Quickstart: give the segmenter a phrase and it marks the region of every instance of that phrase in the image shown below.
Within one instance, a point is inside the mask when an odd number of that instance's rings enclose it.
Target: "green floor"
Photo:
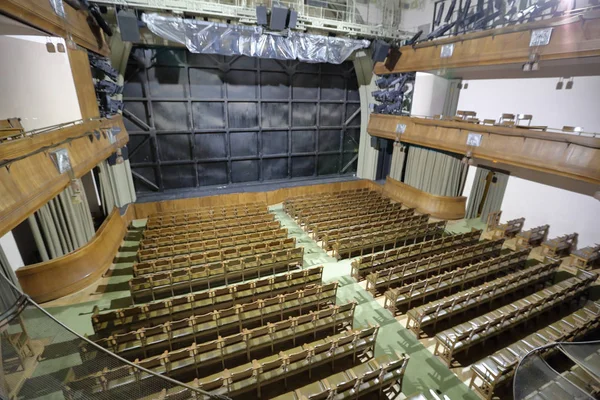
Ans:
[[[337,299],[339,305],[353,300],[358,303],[355,313],[355,328],[376,324],[381,326],[377,340],[376,354],[398,352],[410,355],[410,360],[404,380],[403,394],[408,395],[420,392],[427,394],[430,389],[438,389],[451,399],[477,399],[478,397],[435,357],[403,326],[368,293],[350,277],[350,259],[337,262],[335,258],[329,256],[283,211],[281,206],[273,206],[271,210],[284,227],[288,229],[289,236],[296,238],[297,244],[305,248],[304,267],[324,265],[323,281],[328,282],[336,280],[340,283]],[[46,309],[60,321],[80,334],[93,334],[90,315],[95,304],[102,310],[127,306],[131,304],[128,287],[128,281],[131,277],[131,267],[134,260],[144,221],[134,221],[134,227],[139,228],[128,232],[124,245],[117,258],[115,267],[106,287],[99,287],[97,291],[102,292],[101,299],[62,307],[50,307]],[[59,380],[63,379],[71,365],[78,363],[79,355],[76,351],[66,356],[52,358],[41,362],[34,375],[42,383],[44,376],[50,375]],[[447,229],[454,232],[465,232],[474,228],[481,228],[483,224],[477,220],[452,223]],[[54,344],[65,340],[58,335],[52,336],[47,330],[41,336]],[[46,393],[42,396],[30,396],[47,399],[63,399],[62,393]]]

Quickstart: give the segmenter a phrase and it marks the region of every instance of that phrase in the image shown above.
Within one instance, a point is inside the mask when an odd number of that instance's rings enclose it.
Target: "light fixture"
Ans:
[[[523,64],[522,68],[523,72],[530,72],[531,70],[531,65],[528,61],[527,63]]]
[[[539,63],[540,62],[536,61],[531,64],[531,71],[538,71],[539,69]]]

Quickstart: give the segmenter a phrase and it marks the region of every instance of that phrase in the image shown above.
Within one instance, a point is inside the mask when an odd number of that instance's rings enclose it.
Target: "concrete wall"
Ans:
[[[590,77],[574,77],[572,89],[555,89],[560,78],[472,80],[466,90],[461,90],[458,106],[458,110],[472,110],[477,112],[479,118],[498,118],[501,113],[526,113],[534,115],[532,124],[545,125],[558,128],[567,125],[583,126],[587,131],[600,132],[600,114],[597,110],[600,90],[600,75]],[[593,221],[600,221],[600,201],[591,197],[599,188],[593,185],[556,176],[506,165],[486,163],[489,167],[505,170],[511,173],[502,205],[503,220],[526,217],[525,229],[545,224],[550,224],[550,237],[575,232],[579,232],[579,247],[591,245],[600,241],[600,224]],[[475,169],[470,168],[464,195],[469,196]]]

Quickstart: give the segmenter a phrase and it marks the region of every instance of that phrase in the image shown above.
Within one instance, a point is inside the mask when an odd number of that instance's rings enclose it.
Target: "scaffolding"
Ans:
[[[288,7],[298,12],[298,19],[296,29],[304,31],[334,33],[352,37],[395,39],[409,38],[411,34],[399,30],[401,13],[401,5],[400,0],[332,0],[325,1],[319,0],[201,0],[97,0],[96,3],[157,12],[165,12],[231,20],[246,24],[257,24],[256,11],[256,6],[264,5],[270,8],[274,6]]]

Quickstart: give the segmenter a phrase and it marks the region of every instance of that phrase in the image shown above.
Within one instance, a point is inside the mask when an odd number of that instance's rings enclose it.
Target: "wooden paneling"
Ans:
[[[70,182],[69,174],[60,174],[47,152],[55,148],[67,148],[75,177],[81,177],[102,161],[128,142],[128,136],[121,117],[118,116],[110,119],[94,120],[44,133],[0,144],[0,161],[4,166],[0,168],[0,236],[8,232],[64,189]],[[121,131],[117,136],[117,142],[111,144],[108,136],[100,135],[100,138],[92,141],[86,133],[111,126],[120,127]]]
[[[61,257],[45,262],[19,268],[16,272],[20,284],[24,292],[29,295],[37,302],[46,302],[73,293],[86,287],[98,279],[111,265],[127,230],[128,222],[128,212],[121,216],[119,209],[115,208],[96,233],[94,237],[87,244],[73,252]]]
[[[70,64],[81,113],[83,119],[95,118],[100,116],[96,95],[91,72],[87,50],[78,48],[74,49],[69,48],[68,52]]]
[[[389,175],[383,188],[383,194],[409,207],[414,207],[418,212],[430,214],[432,217],[451,220],[464,218],[466,210],[466,202],[467,198],[462,196],[458,197],[442,196],[435,195],[422,191],[411,186],[393,179]]]
[[[91,26],[88,21],[88,13],[82,10],[77,11],[63,1],[66,15],[65,19],[55,14],[48,0],[2,0],[0,3],[0,12],[6,14],[31,26],[54,35],[68,39],[70,35],[76,43],[85,48],[105,56],[109,55],[110,51],[106,42],[103,34],[100,29],[94,21]],[[89,19],[93,21],[91,17]]]
[[[288,198],[320,193],[324,193],[363,188],[367,187],[373,190],[377,190],[381,191],[382,187],[368,180],[356,180],[352,181],[285,188],[267,192],[258,192],[227,194],[194,198],[173,200],[169,200],[158,202],[138,203],[134,204],[135,210],[135,218],[140,219],[146,218],[150,215],[161,212],[196,208],[200,207],[219,206],[258,202],[274,205],[282,202]]]
[[[371,135],[396,140],[396,127],[398,123],[406,124],[406,129],[399,139],[403,142],[415,144],[461,154],[471,150],[473,157],[507,164],[559,175],[600,185],[600,139],[560,133],[535,131],[520,128],[500,127],[462,122],[372,114],[369,121],[368,131]],[[466,141],[469,132],[479,133],[483,135],[480,147],[467,146]]]
[[[540,60],[553,60],[595,56],[600,55],[600,14],[598,10],[579,16],[566,16],[530,23],[460,35],[419,44],[414,47],[406,45],[399,50],[403,53],[392,71],[388,70],[383,63],[377,63],[374,69],[376,74],[387,74],[392,73],[435,70],[445,68],[453,68],[521,63],[529,61],[530,54],[534,53],[538,55]],[[546,27],[553,27],[550,43],[545,46],[529,47],[532,30]],[[453,55],[448,58],[440,58],[441,45],[454,43]]]

